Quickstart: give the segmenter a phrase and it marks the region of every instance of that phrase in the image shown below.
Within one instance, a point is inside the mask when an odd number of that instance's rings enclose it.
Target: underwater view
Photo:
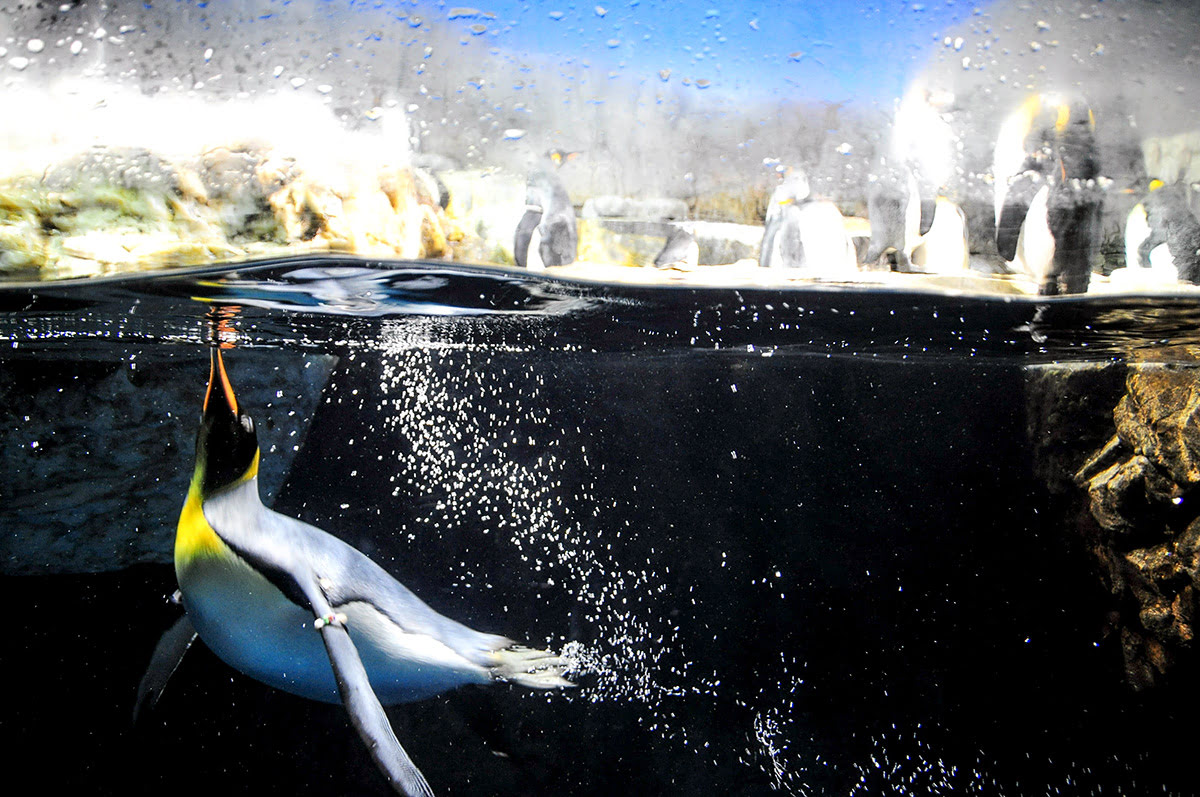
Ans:
[[[56,749],[65,759],[54,781],[93,792],[389,793],[342,709],[272,689],[232,669],[197,641],[156,704],[131,720],[138,686],[159,638],[182,614],[171,556],[210,375],[209,342],[220,341],[227,378],[259,431],[261,495],[275,510],[325,529],[366,553],[438,612],[474,628],[561,653],[572,688],[533,691],[515,684],[471,685],[387,711],[397,736],[436,793],[1195,794],[1189,744],[1198,702],[1191,637],[1200,526],[1190,505],[1192,427],[1200,382],[1182,354],[1199,344],[1195,303],[1140,299],[996,300],[898,292],[604,286],[455,267],[314,259],[245,269],[4,292],[0,326],[6,504],[0,560],[15,625],[3,658],[20,686],[5,701],[4,742],[18,760]],[[1147,401],[1139,378],[1167,380],[1175,404]]]
[[[84,2],[0,8],[0,520],[0,591],[9,606],[0,739],[12,763],[53,761],[23,793],[302,795],[1199,795],[1194,762],[1200,589],[1200,8],[1184,2],[943,3],[497,3],[482,9],[423,2]]]

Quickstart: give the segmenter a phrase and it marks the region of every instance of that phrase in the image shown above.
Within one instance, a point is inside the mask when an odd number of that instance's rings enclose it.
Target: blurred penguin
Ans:
[[[912,263],[921,273],[955,274],[968,270],[970,257],[968,223],[965,213],[960,206],[943,196],[937,196],[932,222],[928,231],[922,236],[920,244],[912,253]]]
[[[579,154],[556,149],[548,151],[545,161],[528,176],[526,190],[526,210],[519,222],[514,235],[514,259],[518,267],[533,269],[571,264],[577,259],[578,239],[574,209],[567,192],[557,174],[559,167]]]
[[[1099,244],[1103,198],[1095,136],[1095,119],[1089,107],[1081,100],[1038,94],[1027,99],[1001,126],[994,157],[996,238],[999,255],[1037,282],[1040,295],[1086,293]]]
[[[931,88],[921,81],[914,81],[897,103],[891,129],[889,151],[880,173],[873,175],[867,193],[871,237],[865,260],[872,265],[881,264],[899,271],[951,273],[964,269],[969,261],[965,215],[960,208],[940,193],[952,178],[958,162],[960,143],[951,123],[955,97],[951,92]]]
[[[932,227],[933,206],[931,201],[923,214],[920,188],[915,174],[910,169],[886,168],[880,174],[872,176],[868,189],[868,215],[871,233],[870,243],[865,260],[871,264],[881,263],[887,257],[889,269],[894,259],[896,270],[903,272],[913,271],[912,256],[922,237]]]
[[[800,169],[781,170],[782,181],[773,193],[768,206],[760,252],[760,267],[802,269],[812,276],[835,277],[858,271],[854,247],[840,212],[832,202],[811,198],[808,180]]]
[[[1126,268],[1148,269],[1160,274],[1165,282],[1180,280],[1200,285],[1200,223],[1190,210],[1186,188],[1181,182],[1168,186],[1158,179],[1150,182],[1150,192],[1128,215],[1125,232]]]
[[[664,269],[692,269],[698,265],[699,255],[699,248],[697,240],[691,232],[680,226],[674,226],[661,251],[654,260],[654,267]]]

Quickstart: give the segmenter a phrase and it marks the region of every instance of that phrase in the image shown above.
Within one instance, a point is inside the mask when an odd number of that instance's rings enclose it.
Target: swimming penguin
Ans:
[[[518,267],[536,269],[551,266],[569,265],[577,260],[578,238],[574,209],[567,192],[557,174],[557,169],[579,154],[555,149],[547,152],[547,160],[528,176],[526,188],[526,210],[519,222],[514,235],[514,259]]]
[[[1186,187],[1178,183],[1168,186],[1158,179],[1150,183],[1150,192],[1129,214],[1126,226],[1126,265],[1130,268],[1149,269],[1169,274],[1173,271],[1175,279],[1194,283],[1200,282],[1200,223],[1190,210]]]
[[[782,183],[775,189],[768,204],[759,258],[761,267],[803,269],[807,276],[837,277],[857,271],[857,259],[852,241],[846,230],[844,217],[832,202],[811,198],[809,182],[801,170],[792,169],[784,173]]]
[[[887,168],[871,179],[868,189],[868,216],[871,232],[870,244],[864,261],[873,264],[882,262],[885,257],[895,260],[895,270],[903,272],[913,271],[912,254],[932,225],[935,206],[933,196],[924,202],[914,173],[908,169]]]
[[[433,793],[397,740],[381,706],[426,698],[464,684],[503,681],[541,689],[571,685],[563,677],[564,661],[551,652],[520,647],[505,637],[477,632],[435,612],[367,556],[325,531],[270,510],[260,500],[257,479],[260,454],[253,421],[237,402],[218,348],[210,354],[210,375],[197,442],[195,471],[178,526],[175,544],[175,567],[186,616],[162,640],[138,695],[155,698],[196,633],[226,663],[263,683],[309,699],[343,703],[370,753],[395,790],[410,797]]]
[[[699,250],[698,243],[691,232],[681,226],[674,226],[663,248],[654,260],[654,267],[661,268],[689,269],[698,266]]]
[[[1099,244],[1103,198],[1095,136],[1095,119],[1089,107],[1082,100],[1068,100],[1041,94],[1032,96],[1003,123],[997,140],[994,159],[996,237],[999,254],[1038,283],[1040,294],[1086,293]]]

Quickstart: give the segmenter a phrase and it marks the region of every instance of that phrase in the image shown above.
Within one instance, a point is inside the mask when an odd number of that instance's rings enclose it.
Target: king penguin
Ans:
[[[1103,189],[1100,183],[1099,157],[1095,142],[1095,118],[1087,104],[1078,98],[1070,100],[1052,95],[1034,94],[1003,122],[997,140],[993,165],[997,248],[1000,255],[1037,282],[1039,294],[1049,295],[1086,292],[1100,241]]]
[[[932,227],[935,206],[932,199],[923,203],[916,175],[909,169],[885,168],[881,174],[873,176],[868,185],[868,215],[871,233],[870,243],[865,259],[868,264],[880,263],[886,257],[895,259],[895,270],[905,273],[916,270],[912,262],[913,253],[921,243],[922,238]]]
[[[796,168],[780,169],[782,180],[773,192],[768,203],[759,255],[760,267],[802,269],[809,276],[837,278],[857,271],[857,260],[853,244],[846,230],[844,217],[832,202],[811,197],[810,185],[803,171]]]
[[[1195,284],[1200,282],[1200,223],[1191,211],[1185,186],[1181,183],[1166,186],[1161,180],[1152,180],[1149,194],[1132,209],[1127,219],[1125,235],[1127,267],[1146,269],[1167,274],[1174,272],[1170,281],[1182,280]]]
[[[545,162],[532,171],[527,179],[526,190],[526,210],[519,222],[514,235],[514,260],[518,267],[536,269],[552,266],[568,265],[577,259],[578,237],[574,207],[556,170],[579,154],[555,149],[549,151]]]
[[[511,682],[538,689],[571,686],[562,676],[566,663],[553,653],[519,646],[505,637],[478,632],[436,612],[361,552],[320,529],[268,509],[260,499],[257,478],[260,456],[253,419],[238,406],[219,348],[210,353],[210,373],[197,440],[194,472],[177,529],[174,558],[180,597],[187,614],[162,639],[139,691],[139,702],[156,697],[196,634],[227,664],[268,685],[309,699],[343,704],[376,763],[397,792],[412,797],[432,795],[427,782],[396,739],[381,705],[418,700],[467,683]]]

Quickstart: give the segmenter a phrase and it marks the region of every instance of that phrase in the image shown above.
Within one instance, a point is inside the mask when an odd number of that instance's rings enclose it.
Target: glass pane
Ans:
[[[765,3],[753,5],[637,1],[606,5],[507,2],[479,8],[420,3],[66,3],[11,10],[1,20],[0,68],[8,107],[2,148],[4,276],[51,278],[319,251],[565,269],[557,273],[607,280],[762,282],[821,280],[1043,293],[1172,287],[1199,279],[1194,249],[1197,106],[1193,63],[1197,11],[1188,4],[885,3],[880,5]]]

